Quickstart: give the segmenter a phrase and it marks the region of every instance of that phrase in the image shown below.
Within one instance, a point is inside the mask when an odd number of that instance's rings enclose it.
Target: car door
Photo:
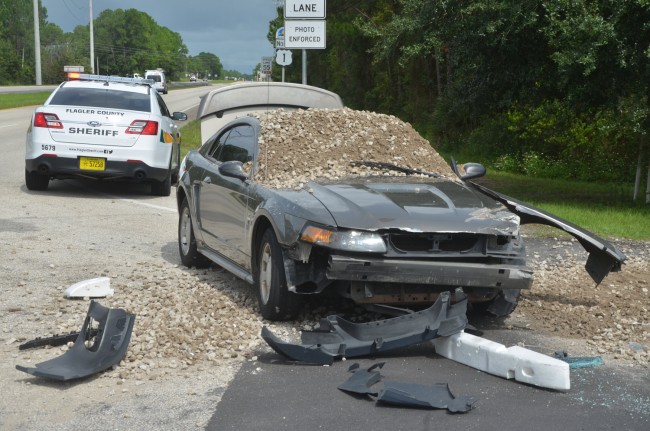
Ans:
[[[178,126],[176,125],[168,108],[161,96],[156,91],[155,95],[161,114],[161,124],[160,139],[161,141],[172,145],[172,151],[171,164],[172,170],[177,170],[180,162],[180,131]]]
[[[247,211],[249,183],[239,179],[219,174],[219,167],[223,162],[234,161],[246,163],[252,160],[256,142],[256,136],[253,127],[248,124],[237,124],[220,134],[206,158],[209,164],[203,175],[199,193],[199,211],[204,240],[207,246],[236,263],[242,267],[247,267],[250,259],[246,251],[245,226]]]

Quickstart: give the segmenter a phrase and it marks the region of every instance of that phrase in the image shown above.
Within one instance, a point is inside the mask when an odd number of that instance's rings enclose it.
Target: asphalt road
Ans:
[[[544,389],[487,374],[436,355],[433,346],[426,343],[376,358],[352,359],[336,362],[331,366],[314,366],[291,363],[273,352],[259,352],[258,363],[245,363],[224,394],[208,426],[209,430],[267,429],[272,430],[417,430],[492,430],[506,431],[527,430],[650,430],[650,377],[647,370],[619,367],[608,364],[598,367],[571,370],[571,390],[564,392]],[[366,369],[379,361],[386,363],[381,371],[384,380],[431,385],[445,382],[455,396],[467,395],[479,398],[473,410],[463,414],[453,414],[443,410],[401,408],[382,405],[369,397],[354,397],[337,389],[350,375],[348,368],[355,363]],[[476,317],[470,314],[470,323],[483,330],[483,337],[509,346],[524,342],[542,352],[552,352],[559,347],[555,340],[539,336],[524,328],[507,329],[494,320]],[[536,250],[544,247],[543,242],[531,241],[529,249]]]
[[[602,367],[572,371],[572,389],[566,393],[546,390],[488,375],[435,355],[432,346],[422,345],[399,351],[385,357],[338,362],[329,367],[303,366],[285,362],[281,357],[265,348],[257,352],[258,362],[245,362],[215,407],[206,430],[349,430],[541,430],[650,430],[650,378],[648,371],[606,364]],[[60,285],[86,278],[90,268],[102,268],[130,261],[153,261],[160,259],[180,263],[176,251],[176,212],[174,197],[151,197],[146,185],[100,184],[78,181],[52,181],[47,193],[30,193],[24,186],[24,138],[33,107],[2,111],[0,118],[0,132],[3,136],[3,155],[0,159],[0,192],[4,198],[0,215],[0,231],[12,236],[13,246],[29,247],[32,241],[49,241],[49,249],[25,259],[15,259],[3,253],[1,283],[16,284],[27,273],[34,282],[58,277]],[[336,389],[349,375],[347,368],[356,361],[366,368],[378,361],[387,362],[381,372],[387,380],[421,384],[448,383],[454,395],[472,395],[479,399],[474,409],[466,414],[450,414],[442,410],[423,410],[379,406],[373,400],[353,397]],[[484,331],[484,337],[508,345],[524,342],[546,352],[557,350],[558,340],[542,337],[523,328],[505,329],[496,322],[473,320],[473,324]],[[195,115],[199,94],[209,91],[209,86],[171,92],[164,96],[171,110],[184,111],[191,117]],[[532,241],[528,248],[531,253],[545,244]],[[114,417],[114,429],[120,429],[120,417]],[[179,429],[172,422],[166,429]],[[50,267],[56,261],[56,273]]]

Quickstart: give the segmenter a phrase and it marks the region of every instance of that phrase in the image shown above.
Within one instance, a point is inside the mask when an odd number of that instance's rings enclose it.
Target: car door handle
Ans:
[[[207,176],[203,179],[203,181],[204,183],[211,184],[211,177]]]

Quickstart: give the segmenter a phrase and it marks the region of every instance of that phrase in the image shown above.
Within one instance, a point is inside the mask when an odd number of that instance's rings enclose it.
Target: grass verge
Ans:
[[[181,136],[181,161],[189,151],[193,149],[197,149],[201,146],[200,120],[193,120],[186,123],[180,128]]]
[[[29,93],[9,94],[3,94],[0,98],[0,109],[9,109],[26,106],[42,105],[52,92],[53,91],[46,91],[44,92]]]
[[[500,172],[490,171],[487,176],[478,182],[494,190],[538,207],[604,237],[626,238],[636,240],[650,240],[650,205],[632,203],[632,185],[612,184],[537,178]],[[540,227],[528,230],[533,234],[543,236],[557,236],[561,232],[553,228]]]

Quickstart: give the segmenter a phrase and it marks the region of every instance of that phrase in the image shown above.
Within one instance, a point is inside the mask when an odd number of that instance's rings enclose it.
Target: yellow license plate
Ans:
[[[79,162],[79,168],[82,170],[86,170],[101,171],[105,170],[106,159],[102,158],[80,157]]]

